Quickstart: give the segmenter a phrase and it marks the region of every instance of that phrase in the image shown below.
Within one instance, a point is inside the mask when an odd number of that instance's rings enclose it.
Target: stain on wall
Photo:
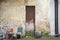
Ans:
[[[4,26],[6,25],[9,26],[9,25],[12,26],[16,27],[16,28],[20,26],[22,26],[24,28],[23,32],[25,33],[25,25],[26,17],[25,19],[26,13],[25,6],[28,5],[30,6],[35,5],[35,23],[36,31],[40,31],[49,32],[50,30],[49,22],[48,15],[48,0],[31,0],[27,1],[26,5],[25,2],[25,0],[6,0],[8,1],[4,1],[0,2],[0,24]],[[18,29],[14,30],[17,31],[17,30]]]
[[[15,26],[17,30],[17,27],[22,26],[24,30],[23,31],[25,30],[25,6],[24,5],[20,5],[20,2],[18,5],[17,3],[12,1],[13,2],[10,1],[6,1],[8,2],[1,2],[0,11],[1,16],[0,21],[1,21],[1,25],[6,26],[11,26],[15,28]],[[18,31],[16,30],[15,30],[16,32]],[[18,2],[19,2],[19,1],[18,0]]]
[[[38,31],[49,32],[50,30],[50,28],[48,16],[48,0],[37,0],[36,9],[36,15],[35,13],[36,22],[35,20],[36,26],[36,30]]]

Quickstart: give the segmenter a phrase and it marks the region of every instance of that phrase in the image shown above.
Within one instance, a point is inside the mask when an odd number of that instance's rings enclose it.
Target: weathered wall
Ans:
[[[35,20],[36,24],[36,30],[39,31],[39,30],[45,32],[49,32],[50,30],[49,22],[48,17],[48,0],[37,0],[36,9],[36,16],[35,14],[36,22]]]
[[[22,26],[24,29],[23,31],[25,31],[25,6],[21,4],[23,4],[23,1],[20,2],[16,0],[16,1],[6,1],[6,2],[5,1],[1,2],[1,6],[0,6],[0,14],[1,14],[1,18],[0,19],[1,20],[1,25],[5,26],[6,25],[6,26],[11,26],[14,27],[15,30],[14,30],[14,32],[17,32],[17,27]],[[16,1],[17,1],[17,2]]]
[[[27,1],[27,0],[26,1],[22,0],[11,0],[4,2],[4,1],[0,3],[1,4],[0,9],[1,19],[0,17],[2,26],[3,24],[7,25],[11,25],[16,26],[17,25],[18,26],[22,25],[24,29],[25,27],[25,19],[26,21],[25,17],[26,13],[25,15],[25,6],[27,5],[32,6],[30,5],[35,5],[35,10],[36,8],[35,13],[35,21],[36,25],[35,23],[36,31],[42,31],[46,32],[44,31],[49,32],[49,28],[50,30],[49,26],[48,13],[48,0],[31,0]]]

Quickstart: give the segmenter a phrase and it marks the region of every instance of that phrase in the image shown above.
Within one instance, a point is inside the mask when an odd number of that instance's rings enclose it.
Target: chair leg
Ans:
[[[22,35],[19,36],[22,38]]]
[[[8,40],[8,34],[6,32],[5,37],[5,39]]]

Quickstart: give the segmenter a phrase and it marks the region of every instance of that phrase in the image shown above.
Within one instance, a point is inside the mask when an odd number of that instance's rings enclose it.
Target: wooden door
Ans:
[[[35,6],[26,6],[26,31],[27,33],[31,33],[31,32],[35,31]]]

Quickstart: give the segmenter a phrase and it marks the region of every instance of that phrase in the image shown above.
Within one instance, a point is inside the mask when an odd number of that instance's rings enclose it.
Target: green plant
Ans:
[[[49,32],[42,32],[42,37],[48,37],[49,35],[48,36]]]
[[[30,32],[32,33],[27,33],[26,36],[26,38],[34,38],[34,32]]]

